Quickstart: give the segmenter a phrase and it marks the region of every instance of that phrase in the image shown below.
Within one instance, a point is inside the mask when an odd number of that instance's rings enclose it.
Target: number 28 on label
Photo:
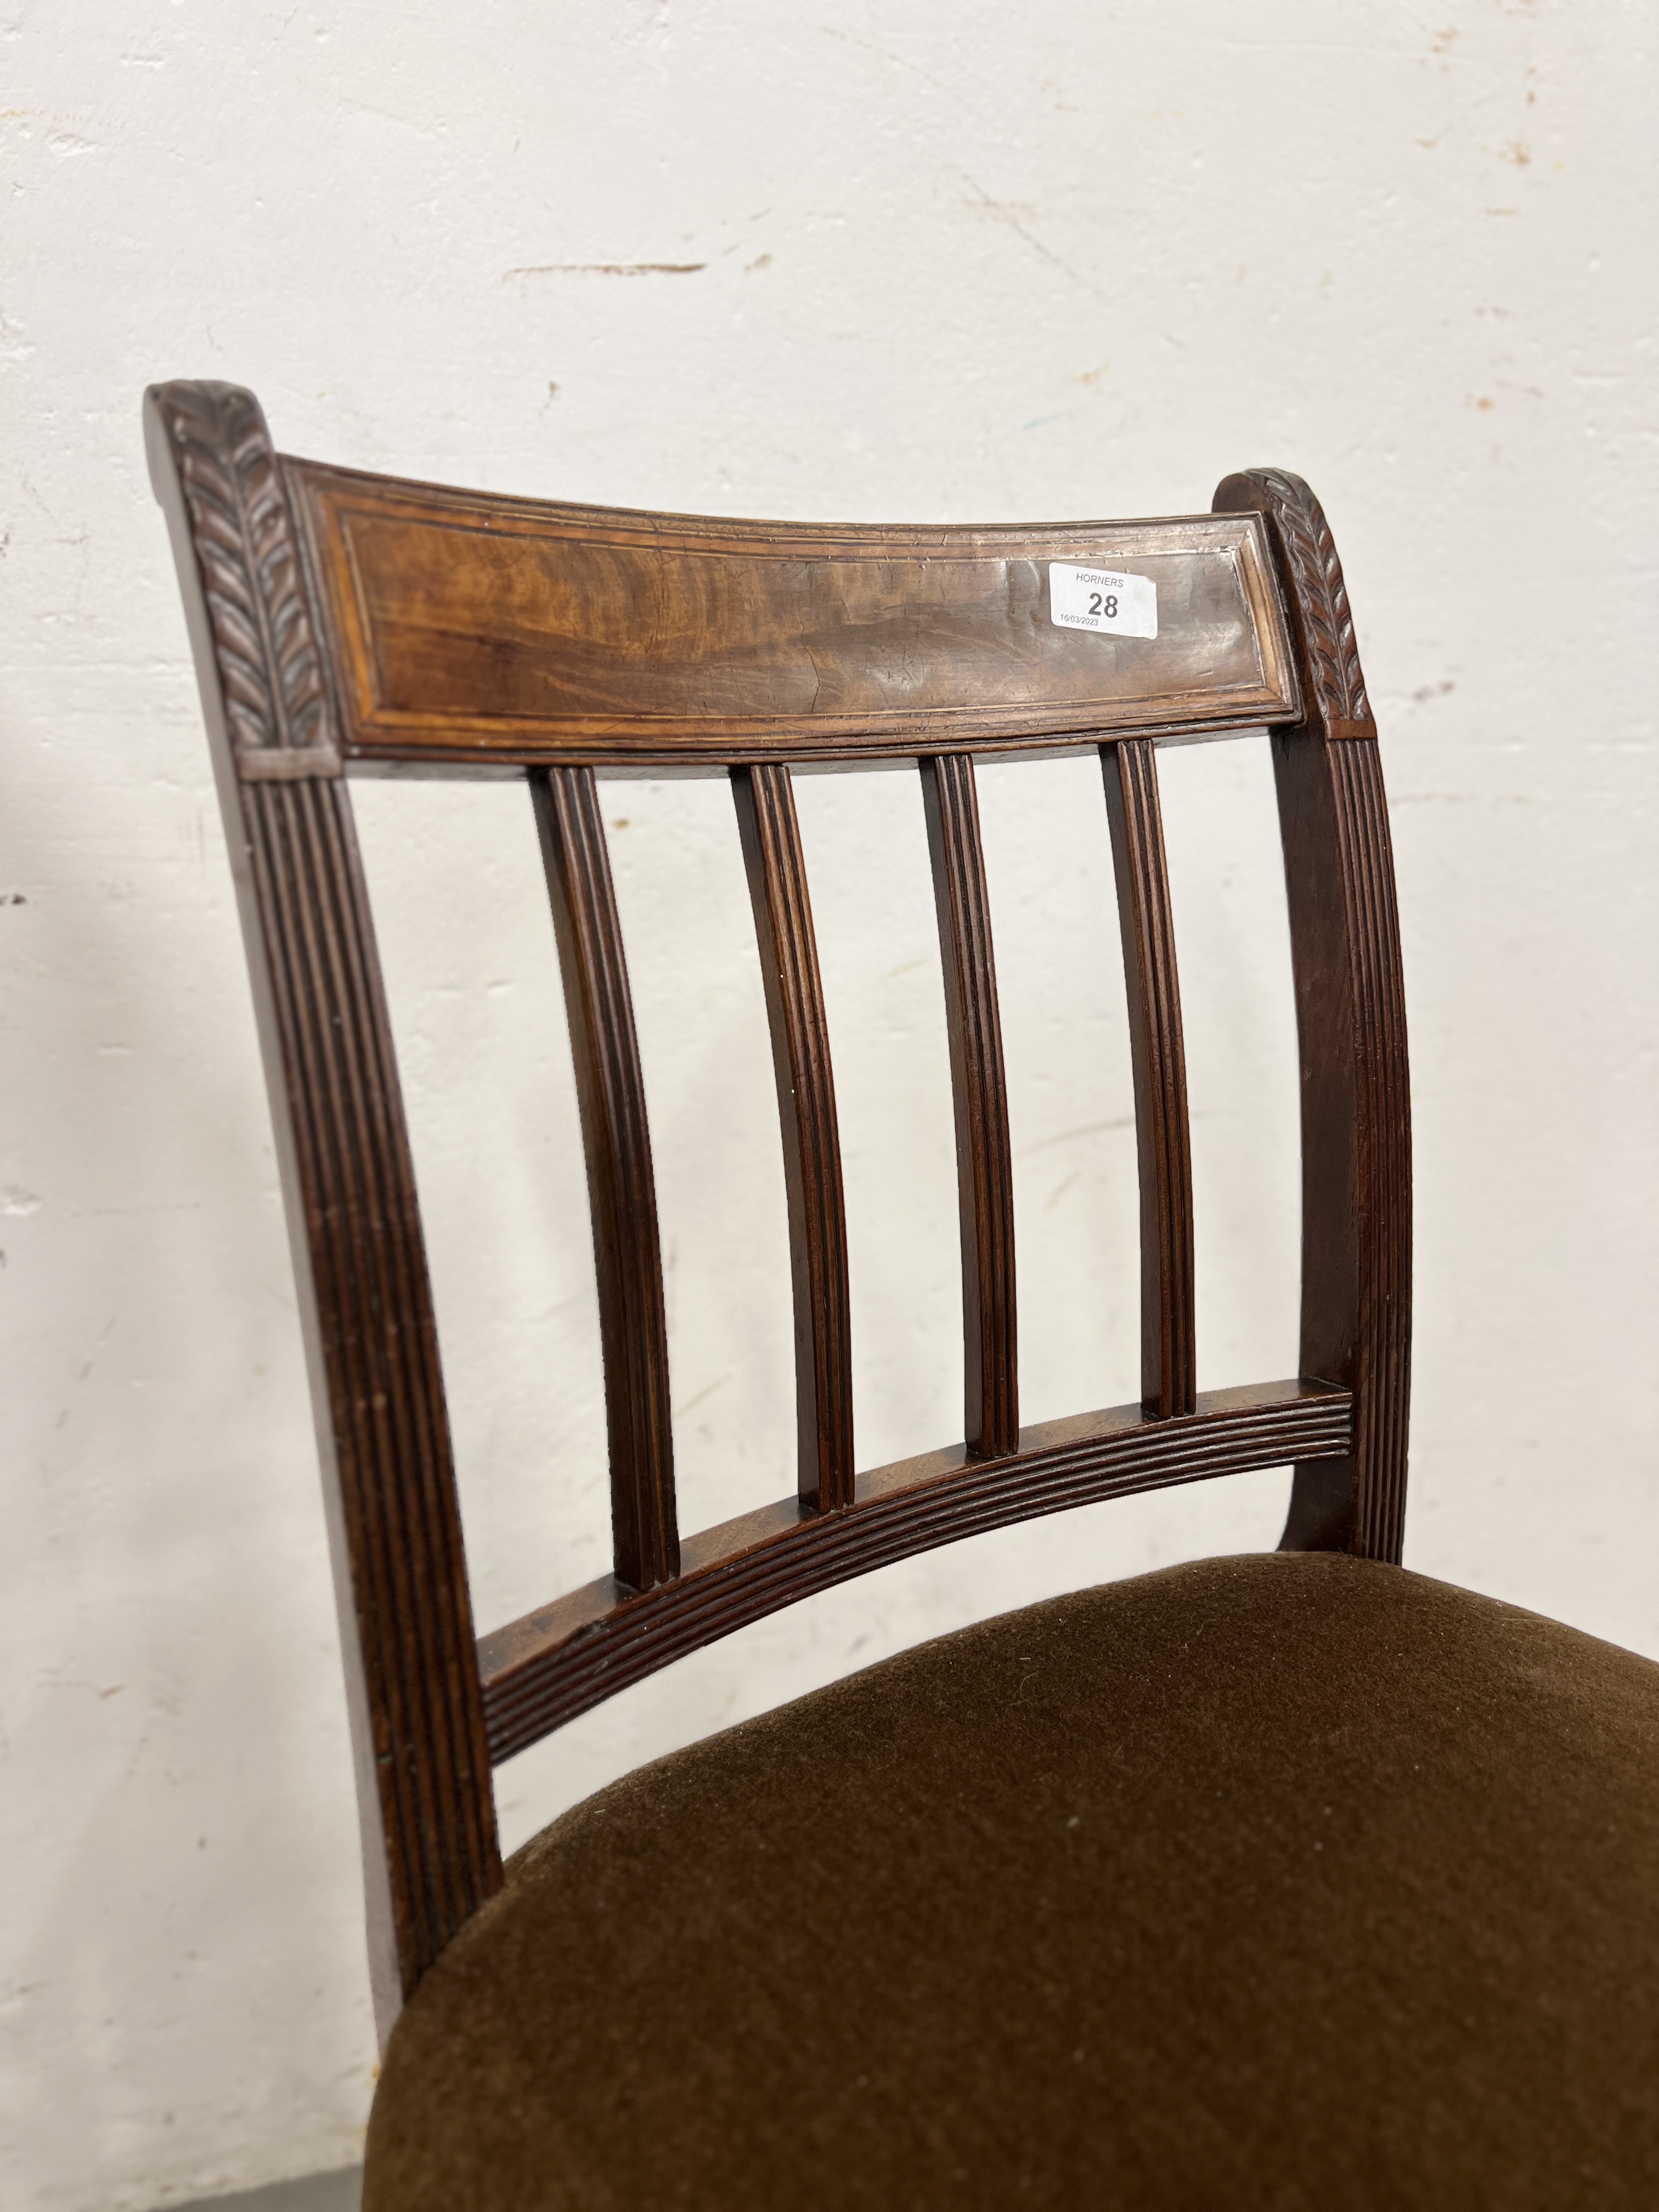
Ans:
[[[1148,577],[1071,563],[1051,562],[1048,567],[1050,618],[1054,626],[1097,632],[1121,637],[1154,639],[1158,636],[1157,585]]]

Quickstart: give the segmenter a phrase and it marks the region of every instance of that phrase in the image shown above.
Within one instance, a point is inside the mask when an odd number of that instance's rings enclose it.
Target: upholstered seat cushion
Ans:
[[[639,1771],[566,1815],[519,1856],[504,1893],[465,1929],[421,1986],[393,2035],[369,2130],[366,2212],[590,2212],[964,2207],[1300,2209],[1659,2205],[1659,1666],[1553,1623],[1402,1571],[1325,1555],[1274,1555],[1193,1565],[1055,1601],[938,1640]]]

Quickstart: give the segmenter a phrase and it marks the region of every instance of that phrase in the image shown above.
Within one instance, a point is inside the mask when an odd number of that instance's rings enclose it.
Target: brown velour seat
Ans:
[[[223,385],[167,384],[146,402],[153,475],[172,526],[247,933],[319,1416],[359,1769],[383,2069],[368,2133],[368,2212],[611,2212],[611,2208],[1650,2206],[1659,2203],[1659,1667],[1401,1567],[1409,1352],[1409,1127],[1395,894],[1376,743],[1335,548],[1307,486],[1271,470],[1227,478],[1208,517],[978,530],[805,527],[570,507],[391,481],[276,456],[252,395]],[[616,1571],[485,1636],[475,1637],[414,1182],[346,781],[396,769],[524,775],[539,830],[564,979],[587,1166],[606,1379]],[[730,776],[749,874],[774,1044],[793,1267],[799,1449],[798,1494],[683,1540],[676,1515],[661,1273],[644,1094],[596,778],[641,766]],[[1140,1149],[1142,1402],[1019,1426],[1008,1120],[973,762],[1067,745],[1098,749],[1121,921]],[[937,898],[957,1119],[966,1387],[962,1443],[863,1472],[852,1460],[848,1272],[833,1086],[791,765],[917,761]],[[502,1868],[490,1768],[621,1687],[772,1609],[925,1547],[1112,1495],[1282,1463],[1297,1470],[1280,1551],[1194,1565],[1053,1601],[937,1640],[640,1771],[565,1815]],[[1285,853],[1302,1065],[1303,1304],[1299,1375],[1225,1393],[1195,1390],[1188,1117],[1155,745],[1269,727]]]

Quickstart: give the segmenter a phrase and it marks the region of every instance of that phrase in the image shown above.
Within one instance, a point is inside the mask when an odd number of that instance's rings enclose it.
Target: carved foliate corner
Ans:
[[[1342,567],[1322,507],[1306,482],[1288,471],[1260,468],[1229,476],[1218,489],[1212,507],[1216,513],[1261,512],[1267,520],[1301,647],[1308,718],[1330,738],[1372,737],[1376,730],[1366,694]]]
[[[238,776],[247,781],[339,775],[341,757],[317,634],[307,599],[294,520],[262,410],[252,392],[218,382],[179,381],[149,388],[144,410],[152,477],[157,495],[192,556],[226,737]]]

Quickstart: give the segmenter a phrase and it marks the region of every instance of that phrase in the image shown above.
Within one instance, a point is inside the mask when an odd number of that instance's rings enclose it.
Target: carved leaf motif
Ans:
[[[321,660],[303,588],[293,522],[263,414],[252,393],[231,385],[180,382],[166,386],[161,404],[184,491],[210,623],[233,745],[239,754],[276,749],[333,750],[333,734]]]
[[[1320,503],[1305,482],[1287,471],[1250,471],[1247,481],[1259,491],[1264,509],[1276,523],[1290,567],[1306,635],[1306,644],[1322,706],[1328,718],[1364,722],[1371,718],[1345,581],[1334,540]]]

